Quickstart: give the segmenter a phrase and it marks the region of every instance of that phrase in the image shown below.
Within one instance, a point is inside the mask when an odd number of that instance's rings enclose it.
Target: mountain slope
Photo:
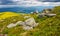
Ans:
[[[3,33],[3,34],[8,34],[8,36],[60,36],[60,12],[58,12],[59,10],[54,10],[57,9],[57,7],[56,8],[55,7],[52,13],[58,14],[56,16],[53,16],[53,17],[44,17],[44,18],[39,18],[36,15],[30,14],[30,16],[34,17],[37,22],[40,24],[36,27],[33,30],[25,31],[25,30],[23,30],[21,26],[18,26],[18,25],[16,27],[8,29],[6,26],[11,23],[14,23],[18,21],[24,21],[25,19],[23,18],[24,16],[21,15],[19,16],[10,17],[5,19],[5,18],[3,22],[0,22],[0,28],[2,30],[2,32],[0,32],[0,33]],[[13,21],[14,18],[16,21]],[[5,28],[2,30],[3,27]],[[55,11],[57,11],[56,13]],[[58,7],[60,9],[59,7]],[[29,15],[28,15],[29,16]],[[4,26],[5,26],[5,27]]]
[[[12,12],[2,12],[0,15],[0,19],[5,19],[9,17],[18,16],[20,15]]]

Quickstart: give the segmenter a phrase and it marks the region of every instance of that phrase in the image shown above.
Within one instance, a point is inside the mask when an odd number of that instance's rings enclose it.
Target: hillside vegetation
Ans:
[[[24,15],[11,12],[6,12],[1,14],[0,17],[0,33],[3,34],[8,34],[8,36],[60,36],[60,6],[53,8],[52,14],[53,13],[58,14],[56,16],[52,17],[46,17],[46,16],[43,18],[38,18],[38,16],[35,16],[38,14],[24,14]],[[26,31],[22,29],[22,26],[18,26],[18,25],[15,27],[8,29],[6,26],[11,23],[14,23],[18,21],[23,21],[27,20],[23,17],[25,16],[29,16],[34,17],[34,18],[36,21],[37,22],[40,24],[32,30]]]

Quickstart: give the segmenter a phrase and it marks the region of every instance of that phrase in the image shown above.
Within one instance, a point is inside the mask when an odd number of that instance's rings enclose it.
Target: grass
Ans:
[[[36,16],[38,14],[27,14],[21,15],[23,14],[18,14],[10,12],[5,12],[7,13],[4,13],[1,15],[0,16],[1,19],[4,20],[5,21],[0,21],[0,33],[3,34],[8,34],[8,36],[60,36],[60,14],[57,14],[57,15],[53,17],[49,17],[39,18]],[[39,25],[32,30],[26,31],[22,29],[22,26],[18,26],[18,25],[15,27],[8,29],[6,26],[11,23],[16,23],[18,21],[25,21],[27,19],[24,19],[24,16],[30,16],[34,18],[37,23],[38,21]],[[4,19],[1,18],[6,18]],[[15,20],[15,21],[14,22],[14,20]]]

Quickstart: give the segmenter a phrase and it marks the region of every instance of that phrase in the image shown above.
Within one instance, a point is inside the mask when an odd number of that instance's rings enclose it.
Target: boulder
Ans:
[[[26,24],[22,21],[18,21],[19,22],[15,22],[17,23],[15,24],[22,25],[22,26]]]
[[[56,14],[46,14],[46,16],[56,16]]]
[[[37,24],[34,19],[35,18],[30,18],[26,20],[25,19],[25,24],[28,26],[35,27]]]
[[[7,26],[9,28],[15,27],[17,24],[14,24],[12,23]]]
[[[52,16],[56,16],[56,14],[48,13],[42,13],[37,16],[40,18],[46,16],[51,17]]]
[[[20,25],[24,27],[21,27],[25,30],[29,30],[34,29],[32,28],[38,26],[38,23],[35,22],[34,18],[30,18],[26,20],[24,21],[26,22],[20,21],[16,22],[15,24],[13,23],[10,24],[6,27],[11,28],[17,26],[15,25]]]
[[[40,13],[42,14],[38,14],[39,19],[40,18],[42,18],[47,14],[45,13]]]

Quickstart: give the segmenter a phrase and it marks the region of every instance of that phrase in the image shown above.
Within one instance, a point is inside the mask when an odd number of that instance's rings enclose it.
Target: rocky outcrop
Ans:
[[[25,19],[25,24],[29,26],[33,27],[37,26],[37,24],[34,19],[35,18],[30,18],[26,20]]]
[[[42,13],[37,16],[40,18],[46,16],[51,17],[52,16],[56,16],[56,14],[48,13],[50,14],[44,13]]]
[[[34,18],[30,18],[26,20],[25,21],[25,25],[27,26],[23,26],[24,31],[25,30],[29,30],[34,29],[32,28],[38,26],[38,23],[35,22]]]
[[[56,16],[56,14],[46,14],[46,16]]]
[[[20,21],[19,21],[14,24],[12,23],[7,26],[9,28],[16,27],[14,26],[19,25],[23,26],[24,31],[25,30],[27,30],[34,29],[32,28],[38,26],[38,23],[35,22],[34,18],[30,18],[26,20],[24,21],[26,22]]]

